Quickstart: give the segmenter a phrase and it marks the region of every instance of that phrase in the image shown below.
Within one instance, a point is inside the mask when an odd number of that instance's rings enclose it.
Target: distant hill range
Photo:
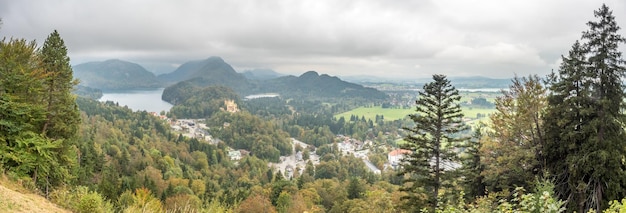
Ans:
[[[83,86],[105,90],[145,89],[162,87],[163,85],[156,77],[153,73],[148,71],[139,64],[129,62],[115,59],[99,62],[89,62],[73,66],[74,77],[80,80],[80,84]]]
[[[497,79],[485,77],[476,76],[474,77],[450,77],[451,83],[457,88],[477,89],[478,88],[508,88],[511,83],[511,79]]]
[[[267,80],[276,78],[284,76],[287,76],[284,74],[278,73],[273,70],[269,69],[255,69],[251,70],[247,70],[241,73],[248,79],[251,80]]]
[[[294,76],[285,76],[275,72],[270,70],[251,70],[244,73],[245,74],[238,73],[228,64],[222,59],[218,57],[211,57],[204,60],[187,62],[171,73],[160,75],[157,77],[162,81],[173,85],[165,89],[170,94],[180,94],[188,89],[191,93],[198,90],[189,90],[191,87],[224,86],[231,88],[242,96],[260,93],[277,93],[284,97],[291,98],[345,98],[350,97],[372,99],[383,99],[387,97],[384,93],[372,88],[367,88],[360,85],[343,81],[336,77],[332,77],[327,75],[320,75],[313,71],[308,72],[298,77]],[[168,96],[164,97],[164,101],[179,102],[172,97]]]
[[[476,89],[481,88],[508,88],[511,83],[511,79],[500,79],[484,77],[480,76],[464,77],[447,77],[456,88]],[[416,85],[420,87],[424,84],[432,81],[432,78],[418,78],[394,79],[381,77],[361,75],[359,76],[342,76],[341,78],[347,81],[359,84],[368,85],[374,85],[382,83],[405,84]]]

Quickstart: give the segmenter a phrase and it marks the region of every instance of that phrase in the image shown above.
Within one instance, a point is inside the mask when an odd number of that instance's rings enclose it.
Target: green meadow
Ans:
[[[351,115],[357,115],[360,119],[363,115],[368,121],[370,119],[375,121],[376,115],[383,115],[385,120],[389,121],[394,120],[402,119],[414,112],[414,109],[401,109],[383,108],[380,106],[376,106],[374,107],[361,107],[339,114],[335,115],[336,118],[339,118],[343,116],[346,120],[350,119]]]
[[[394,120],[403,119],[410,114],[415,113],[414,108],[406,109],[387,108],[383,108],[380,106],[373,107],[361,107],[342,113],[335,115],[337,119],[343,116],[347,121],[352,115],[356,115],[360,118],[364,116],[368,120],[370,119],[374,121],[377,115],[383,115],[385,120],[390,121]],[[462,107],[463,112],[465,117],[473,120],[477,119],[477,116],[479,113],[483,115],[488,115],[496,111],[494,108],[484,108],[466,107]]]

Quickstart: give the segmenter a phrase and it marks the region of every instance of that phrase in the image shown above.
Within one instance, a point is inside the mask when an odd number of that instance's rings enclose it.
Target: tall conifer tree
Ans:
[[[77,83],[74,79],[69,57],[67,55],[67,49],[62,38],[55,29],[45,41],[41,50],[41,66],[45,72],[44,87],[44,93],[42,102],[46,108],[46,117],[41,126],[41,134],[53,141],[60,141],[61,146],[58,148],[56,158],[58,165],[54,173],[50,174],[49,181],[56,185],[66,181],[70,178],[74,168],[76,160],[75,152],[76,148],[76,138],[80,121],[79,111],[75,100],[75,96],[71,93],[73,88]]]
[[[622,79],[626,73],[624,62],[618,49],[619,44],[626,40],[617,32],[619,28],[612,13],[605,4],[593,14],[600,20],[588,22],[589,30],[583,32],[583,43],[575,42],[568,56],[564,58],[558,72],[549,77],[550,89],[547,112],[545,117],[546,139],[545,153],[548,170],[555,180],[557,193],[564,199],[568,200],[570,210],[584,211],[594,209],[599,212],[611,200],[623,198],[626,194],[626,166],[624,162],[626,158],[626,134],[624,127],[623,101],[625,97]]]
[[[41,50],[42,66],[47,75],[44,82],[45,86],[45,93],[44,102],[47,106],[47,118],[43,124],[42,129],[42,134],[54,139],[75,137],[80,121],[79,113],[72,90],[77,83],[74,79],[69,57],[67,55],[67,49],[62,38],[55,29],[45,41]]]
[[[458,148],[462,147],[462,142],[467,138],[457,138],[459,133],[468,129],[462,121],[463,115],[459,104],[460,96],[458,92],[444,75],[433,75],[433,81],[424,85],[423,90],[419,92],[419,97],[416,101],[416,114],[409,115],[415,124],[414,128],[403,128],[411,133],[404,139],[408,142],[401,147],[413,151],[410,155],[404,158],[400,175],[404,175],[404,186],[401,190],[408,192],[408,196],[404,198],[413,209],[418,211],[421,193],[425,193],[428,198],[428,203],[433,211],[437,208],[440,198],[440,190],[448,187],[458,178],[457,172],[453,171],[452,165],[459,163]]]

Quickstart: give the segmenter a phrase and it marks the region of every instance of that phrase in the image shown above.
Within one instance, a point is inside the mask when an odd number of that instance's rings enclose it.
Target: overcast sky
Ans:
[[[173,71],[177,66],[187,61],[219,56],[239,71],[256,68],[269,68],[281,73],[297,75],[309,70],[340,76],[355,75],[367,75],[398,78],[422,78],[438,73],[454,76],[483,76],[510,79],[515,73],[519,75],[538,74],[543,76],[559,65],[560,55],[566,54],[575,40],[580,38],[581,32],[587,29],[586,22],[594,20],[593,11],[601,7],[602,1],[558,0],[430,0],[383,1],[297,0],[273,1],[269,0],[175,1],[133,0],[129,1],[55,0],[0,0],[1,36],[35,39],[41,44],[52,30],[57,29],[65,41],[73,64],[117,58],[138,63],[155,72]],[[606,0],[621,28],[626,28],[626,0]],[[626,29],[619,32],[626,36]],[[623,44],[620,48],[624,53],[625,48]]]

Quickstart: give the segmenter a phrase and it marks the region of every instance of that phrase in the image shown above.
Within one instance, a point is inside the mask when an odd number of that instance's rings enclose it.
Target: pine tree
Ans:
[[[556,182],[555,189],[562,199],[568,199],[568,208],[582,212],[593,208],[599,212],[612,200],[624,198],[626,186],[626,165],[622,159],[626,159],[626,134],[624,127],[623,101],[625,97],[622,80],[626,73],[625,63],[617,46],[626,40],[617,32],[619,28],[608,6],[604,5],[594,13],[598,21],[591,21],[586,24],[591,28],[582,34],[583,43],[575,42],[568,56],[564,58],[558,72],[549,77],[550,91],[548,98],[548,107],[545,118],[546,134],[546,145],[544,150],[548,169]]]
[[[403,198],[408,201],[409,207],[415,208],[419,202],[421,190],[427,191],[428,203],[434,212],[440,201],[440,189],[449,187],[458,177],[457,173],[450,166],[459,162],[458,150],[466,138],[456,137],[462,132],[468,129],[462,121],[463,114],[458,103],[460,99],[459,93],[443,75],[433,75],[434,81],[426,84],[419,93],[419,97],[416,101],[416,114],[409,115],[416,126],[412,128],[403,128],[411,133],[404,139],[408,142],[401,147],[413,152],[403,160],[403,166],[399,174],[405,176],[403,190],[410,194]]]
[[[44,102],[47,106],[47,118],[42,127],[42,133],[52,139],[65,138],[71,138],[76,136],[80,120],[78,108],[75,102],[75,97],[71,92],[77,83],[74,79],[69,57],[67,55],[67,49],[63,40],[55,29],[49,36],[44,43],[41,50],[42,66],[46,73],[45,88],[46,96]]]
[[[364,197],[364,194],[366,190],[364,185],[365,184],[361,183],[360,178],[355,177],[351,177],[349,180],[349,183],[346,190],[347,190],[348,198],[349,199],[358,199]]]
[[[80,118],[78,107],[75,100],[75,96],[71,92],[73,88],[77,83],[73,78],[72,70],[66,47],[63,40],[55,29],[48,37],[44,43],[40,53],[41,57],[41,66],[46,74],[44,82],[44,94],[42,102],[46,108],[46,117],[41,126],[41,134],[53,141],[61,141],[61,146],[57,149],[56,160],[58,166],[51,175],[51,181],[54,186],[65,182],[72,178],[71,174],[77,162],[76,155],[76,141]],[[37,177],[35,174],[35,181]]]
[[[481,161],[481,156],[480,151],[482,143],[483,132],[486,125],[481,122],[475,127],[474,132],[471,139],[468,143],[465,148],[464,155],[461,156],[462,162],[463,181],[465,193],[468,198],[474,198],[484,196],[486,192],[486,187],[484,181],[483,171],[485,170],[485,167]]]

